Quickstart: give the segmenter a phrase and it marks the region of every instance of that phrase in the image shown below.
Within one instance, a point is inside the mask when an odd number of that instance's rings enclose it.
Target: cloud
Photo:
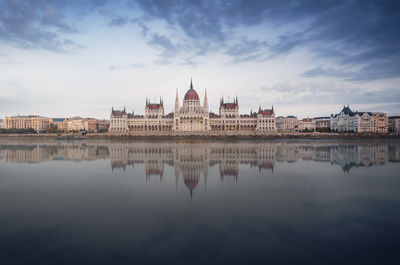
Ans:
[[[113,71],[116,70],[126,70],[138,68],[144,68],[145,66],[144,64],[138,63],[133,63],[135,64],[125,65],[113,65],[109,66],[109,69]]]
[[[244,0],[204,1],[174,1],[138,0],[133,2],[144,12],[145,16],[162,19],[169,25],[180,29],[190,41],[198,41],[225,51],[230,56],[234,62],[266,60],[272,57],[287,54],[297,47],[301,46],[307,48],[316,55],[333,59],[344,66],[360,66],[358,72],[352,72],[353,76],[345,78],[356,80],[368,78],[370,80],[400,76],[400,50],[397,46],[400,42],[400,4],[396,1],[376,1],[372,0],[360,1],[341,0],[335,1],[320,1],[316,0],[287,2],[275,0],[267,1],[262,0],[249,2]],[[263,25],[283,29],[278,36],[277,41],[266,48],[257,47],[257,44],[262,43],[269,37],[267,31],[259,30],[259,35],[252,38],[243,39],[235,43],[235,32],[244,31],[250,27]]]
[[[108,25],[112,27],[115,26],[122,26],[128,23],[128,19],[126,17],[122,17],[120,16],[115,18],[114,18],[109,21]]]
[[[153,33],[155,34],[152,34],[151,38],[148,42],[151,46],[155,47],[161,51],[161,57],[166,58],[170,58],[174,57],[180,52],[181,48],[182,48],[180,44],[175,44],[167,37],[163,35],[159,35],[158,33]]]
[[[328,81],[306,81],[287,82],[283,82],[273,86],[267,87],[262,87],[261,90],[255,93],[260,93],[260,97],[267,94],[270,100],[277,104],[321,104],[351,104],[392,103],[398,103],[400,100],[400,88],[396,87],[375,89],[376,90],[368,90],[360,84],[357,85],[333,83]],[[255,98],[259,101],[259,96]]]
[[[64,15],[68,9],[77,10],[78,5],[74,2],[70,2],[70,6],[61,3],[57,1],[37,1],[33,2],[18,0],[5,0],[0,3],[0,40],[9,42],[23,48],[36,49],[45,49],[60,52],[66,52],[78,49],[84,48],[84,46],[67,37],[63,37],[63,34],[79,33],[79,31],[73,23],[68,22]],[[97,3],[99,1],[88,1],[83,10]]]

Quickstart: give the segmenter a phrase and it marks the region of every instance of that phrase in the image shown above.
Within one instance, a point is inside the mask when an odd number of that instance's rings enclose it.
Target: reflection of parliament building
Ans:
[[[172,142],[147,142],[143,141],[133,142],[98,142],[94,141],[76,142],[59,142],[55,141],[22,144],[19,142],[10,140],[0,144],[0,160],[11,162],[31,163],[52,160],[62,160],[75,161],[105,159],[110,159],[110,165],[112,170],[129,167],[134,167],[135,164],[143,164],[146,179],[155,177],[162,179],[166,167],[173,167],[176,183],[182,180],[191,192],[197,187],[201,177],[206,184],[210,168],[215,166],[219,172],[218,176],[221,180],[230,179],[237,181],[240,175],[240,168],[248,166],[257,168],[261,172],[268,169],[272,174],[276,163],[292,163],[298,160],[324,162],[340,166],[344,172],[349,172],[351,168],[385,165],[389,162],[400,162],[400,144],[386,143],[371,143],[321,142],[316,143],[304,141],[242,141],[234,142],[208,141],[200,142],[194,141]]]
[[[206,91],[204,97],[203,106],[201,106],[199,96],[195,90],[191,81],[189,90],[185,94],[182,107],[180,106],[179,101],[178,90],[176,94],[174,112],[167,114],[164,113],[164,104],[162,100],[156,103],[146,100],[145,111],[145,115],[136,115],[133,113],[127,113],[125,109],[121,111],[112,109],[110,117],[110,123],[109,132],[114,135],[262,135],[276,133],[275,116],[274,109],[263,109],[259,108],[258,112],[252,112],[249,114],[240,115],[239,110],[239,105],[237,96],[232,102],[225,102],[223,98],[220,100],[219,109],[219,115],[209,111],[208,100]]]

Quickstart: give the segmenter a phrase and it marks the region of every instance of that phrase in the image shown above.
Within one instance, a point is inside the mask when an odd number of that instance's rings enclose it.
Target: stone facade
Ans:
[[[331,115],[330,124],[331,130],[337,132],[343,132],[366,133],[388,133],[389,125],[389,121],[388,117],[385,113],[379,112],[353,112],[349,107],[344,106],[342,110],[339,114]]]
[[[317,132],[325,132],[330,131],[330,117],[316,117],[312,119],[315,121],[315,128]]]
[[[299,130],[298,125],[299,127],[299,122],[296,116],[290,116],[284,117],[280,116],[276,118],[276,124],[278,133],[279,132],[291,133],[296,132]]]
[[[16,116],[6,117],[6,128],[9,129],[32,129],[36,132],[38,133],[42,132],[46,132],[49,127],[49,118],[40,116],[33,115],[31,116]]]
[[[389,122],[390,132],[399,133],[400,133],[400,116],[392,116],[390,117],[389,118]]]
[[[184,96],[182,105],[180,107],[178,91],[176,93],[174,112],[164,114],[164,104],[162,100],[156,103],[146,99],[145,111],[145,115],[136,115],[133,113],[127,113],[125,109],[121,111],[112,109],[110,117],[110,122],[109,133],[113,135],[227,135],[263,135],[276,133],[275,116],[274,109],[262,109],[259,106],[259,111],[248,114],[241,115],[239,112],[239,105],[237,96],[232,102],[225,102],[222,97],[219,105],[219,115],[209,111],[207,92],[205,92],[203,105],[201,105],[200,99],[191,82],[190,87]]]
[[[299,131],[304,132],[314,132],[316,129],[316,125],[315,121],[311,118],[305,118],[301,120],[300,119],[299,126]]]

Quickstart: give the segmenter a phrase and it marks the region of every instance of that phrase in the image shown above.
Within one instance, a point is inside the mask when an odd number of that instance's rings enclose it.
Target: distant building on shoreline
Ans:
[[[389,126],[389,122],[388,117],[385,113],[379,112],[353,112],[349,107],[343,106],[342,110],[339,114],[331,115],[331,119],[330,124],[331,130],[337,132],[343,132],[366,133],[388,133]]]
[[[157,103],[146,100],[145,111],[145,115],[136,115],[133,113],[127,113],[125,109],[121,111],[112,109],[110,117],[110,125],[109,132],[114,135],[156,134],[175,135],[186,135],[190,134],[203,135],[222,135],[226,134],[237,135],[263,135],[276,133],[275,116],[274,109],[262,109],[260,105],[258,112],[252,112],[249,114],[240,115],[239,110],[239,105],[237,96],[230,102],[226,102],[222,97],[220,101],[219,115],[209,111],[208,100],[206,91],[204,97],[203,106],[201,106],[199,97],[191,82],[189,90],[185,94],[182,107],[180,106],[179,101],[178,90],[176,94],[174,112],[167,114],[164,113],[164,105],[162,99]]]
[[[84,131],[93,133],[96,132],[107,132],[108,130],[109,122],[105,120],[99,120],[92,118],[71,117],[73,118],[55,118],[51,119],[51,124],[53,124],[57,126],[57,128],[58,132],[62,132],[66,133]]]
[[[284,117],[280,116],[275,119],[276,123],[277,130],[278,132],[291,133],[298,132],[299,130],[299,122],[296,116],[290,116]]]
[[[31,129],[39,133],[46,132],[49,127],[49,118],[36,115],[32,115],[28,116],[16,116],[6,117],[6,129],[24,129],[26,130]]]
[[[2,119],[0,119],[0,129],[6,129],[6,121]]]
[[[326,132],[330,131],[330,117],[316,117],[312,119],[316,122],[315,123],[316,131],[319,132]]]
[[[390,117],[389,118],[389,131],[392,132],[396,133],[400,133],[400,116],[392,116]]]
[[[304,132],[315,132],[316,128],[316,124],[314,120],[311,118],[305,118],[299,121],[299,131]]]

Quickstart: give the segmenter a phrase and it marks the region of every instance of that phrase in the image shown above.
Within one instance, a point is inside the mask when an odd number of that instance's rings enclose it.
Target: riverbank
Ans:
[[[0,134],[0,139],[45,139],[68,140],[102,139],[179,139],[254,139],[400,139],[400,134],[365,134],[343,133],[300,133],[284,134],[262,135],[189,135],[122,135],[118,136],[105,133],[91,133],[86,135],[76,134]]]

